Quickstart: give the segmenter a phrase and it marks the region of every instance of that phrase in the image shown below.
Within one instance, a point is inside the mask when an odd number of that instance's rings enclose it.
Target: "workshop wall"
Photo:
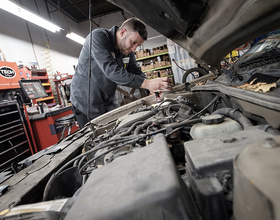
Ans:
[[[73,66],[77,64],[78,58],[82,47],[83,46],[67,38],[66,35],[71,30],[83,37],[87,36],[89,32],[89,22],[87,21],[78,24],[66,16],[61,13],[49,4],[49,9],[53,13],[48,14],[44,1],[24,0],[15,0],[15,2],[47,19],[64,29],[58,32],[53,33],[40,27],[15,16],[3,10],[0,10],[0,50],[4,55],[7,61],[26,64],[30,62],[37,62],[40,69],[41,68],[46,68],[50,76],[58,71],[62,73],[74,74],[74,70]],[[99,27],[110,28],[114,25],[120,26],[124,20],[133,16],[127,13],[116,12],[108,15],[93,19],[94,21],[92,29]],[[166,38],[152,28],[148,26],[148,40],[142,44],[142,48],[145,49],[156,47],[166,44]]]
[[[69,18],[59,13],[59,11],[51,13],[51,19],[49,18],[44,1],[36,1],[38,7],[38,11],[34,1],[22,1],[22,6],[36,12],[45,18],[51,20],[51,22],[59,26],[64,29],[59,32],[53,33],[40,27],[30,23],[28,23],[24,20],[13,15],[1,9],[0,18],[0,48],[4,54],[7,61],[14,62],[22,61],[23,63],[32,62],[37,62],[40,68],[47,68],[48,72],[53,71],[54,74],[57,71],[64,73],[74,74],[74,70],[73,65],[76,65],[79,54],[82,47],[83,46],[65,37],[70,26],[75,33],[80,33],[79,26]],[[50,8],[51,12],[54,8]],[[16,2],[20,4],[19,1],[14,1]]]
[[[115,25],[120,26],[127,19],[132,17],[133,16],[128,13],[124,12],[117,12],[111,14],[94,19],[93,18],[94,23],[92,25],[92,29],[94,29],[100,27],[109,29]],[[148,36],[148,40],[143,43],[141,49],[147,49],[160,46],[166,44],[167,38],[162,35],[158,32],[149,26],[147,24]],[[82,33],[89,33],[89,29],[90,29],[88,21],[80,23],[79,27]],[[139,47],[136,49],[138,50],[141,48]]]

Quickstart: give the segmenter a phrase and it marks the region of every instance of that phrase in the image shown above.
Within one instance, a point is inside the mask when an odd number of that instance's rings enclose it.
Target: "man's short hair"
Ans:
[[[125,28],[129,31],[138,32],[139,34],[143,39],[143,40],[147,40],[148,34],[145,23],[138,19],[133,17],[134,18],[130,18],[123,22],[123,23],[120,28],[120,29]]]

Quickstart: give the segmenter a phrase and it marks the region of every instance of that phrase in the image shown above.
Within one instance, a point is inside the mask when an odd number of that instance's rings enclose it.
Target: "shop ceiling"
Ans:
[[[83,22],[89,20],[89,0],[45,0],[45,2],[50,14],[51,13],[59,10],[67,16],[74,20],[74,21],[78,23]],[[94,18],[100,17],[106,15],[120,11],[122,12],[124,11],[120,8],[112,4],[105,0],[92,0],[92,4],[91,17]]]

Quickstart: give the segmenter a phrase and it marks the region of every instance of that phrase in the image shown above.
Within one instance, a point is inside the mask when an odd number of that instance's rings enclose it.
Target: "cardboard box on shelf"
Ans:
[[[137,58],[141,58],[144,57],[144,52],[142,51],[136,51],[136,54]]]
[[[153,68],[152,65],[148,64],[146,67],[146,70],[149,70]]]
[[[167,75],[167,71],[165,70],[161,70],[160,73],[160,77],[166,77]]]
[[[171,68],[167,68],[169,69],[166,69],[166,75],[168,76],[172,76],[172,72]]]
[[[173,78],[170,77],[171,83],[172,88],[174,86],[174,82]]]
[[[148,79],[152,79],[152,72],[147,72],[145,73]]]
[[[156,58],[151,58],[153,59],[149,59],[148,62],[148,67],[146,68],[151,69],[153,69],[158,67],[157,63],[158,65],[158,62]]]
[[[157,67],[160,67],[161,65],[161,58],[162,57],[158,56],[155,58],[157,65]]]
[[[159,66],[159,62],[158,61],[154,61],[154,68],[158,68]]]
[[[150,55],[150,50],[149,49],[145,49],[143,52],[143,57],[151,56]]]
[[[154,78],[158,78],[159,76],[158,71],[154,71],[153,70],[152,75],[153,80]]]
[[[158,54],[158,52],[157,48],[154,48],[152,49],[154,54]]]
[[[160,65],[161,67],[166,66],[166,61],[164,60],[163,59],[160,63]]]
[[[158,54],[161,53],[161,48],[159,47],[157,47]]]
[[[164,66],[169,65],[171,64],[170,59],[168,55],[164,55],[160,57],[162,58],[161,59],[160,66]]]
[[[145,70],[149,70],[150,68],[149,69],[149,64],[145,63],[147,64],[144,64],[145,68]]]
[[[171,65],[170,58],[167,56],[165,59],[166,65]]]
[[[144,62],[142,61],[138,61],[137,63],[138,65],[141,69],[142,72],[144,69]]]
[[[163,45],[163,52],[168,52],[168,49],[167,45]]]

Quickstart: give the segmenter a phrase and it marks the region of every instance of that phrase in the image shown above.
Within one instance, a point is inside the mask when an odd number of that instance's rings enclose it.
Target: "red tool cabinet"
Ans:
[[[62,125],[56,125],[55,120],[62,117],[72,114],[73,114],[71,105],[57,110],[46,113],[43,113],[35,115],[29,117],[29,119],[31,123],[32,129],[36,143],[38,151],[39,151],[48,147],[56,143],[60,140],[63,127]],[[72,126],[71,133],[77,131],[79,127],[77,125],[73,125],[75,126]],[[67,132],[65,132],[63,137],[67,136]]]

